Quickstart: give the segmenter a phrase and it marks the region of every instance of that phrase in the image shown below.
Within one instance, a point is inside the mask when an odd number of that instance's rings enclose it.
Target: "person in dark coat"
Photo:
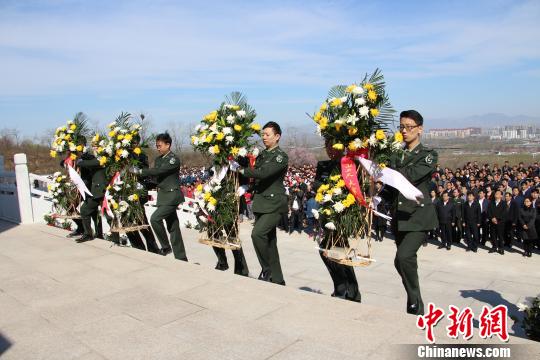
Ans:
[[[448,193],[444,192],[442,195],[442,201],[438,203],[436,208],[437,212],[438,219],[441,238],[441,245],[437,248],[441,249],[446,247],[447,251],[451,249],[452,237],[452,230],[455,225],[455,221],[456,217],[455,207],[454,203],[450,201]]]
[[[534,242],[538,237],[535,226],[536,214],[536,209],[532,205],[532,201],[530,197],[524,199],[524,207],[520,209],[518,218],[521,231],[521,236],[523,240],[524,244],[524,256],[531,257],[532,255],[532,247]]]
[[[504,223],[506,204],[502,198],[502,193],[499,189],[495,193],[495,198],[490,204],[488,208],[488,217],[490,221],[491,225],[492,233],[492,248],[489,253],[498,252],[499,254],[504,255]]]
[[[504,196],[506,205],[505,211],[504,224],[504,246],[511,248],[512,246],[512,242],[516,227],[518,219],[519,209],[516,202],[512,199],[512,195],[506,192]]]
[[[480,244],[483,245],[488,241],[490,234],[490,221],[488,217],[489,200],[485,197],[485,193],[483,190],[479,190],[478,195],[478,202],[480,206],[482,219],[481,226],[482,233],[480,241]]]
[[[479,239],[479,230],[481,226],[482,218],[480,207],[480,204],[476,201],[473,193],[469,193],[467,196],[467,202],[463,206],[463,227],[465,230],[465,234],[468,246],[467,251],[477,252],[477,250]]]

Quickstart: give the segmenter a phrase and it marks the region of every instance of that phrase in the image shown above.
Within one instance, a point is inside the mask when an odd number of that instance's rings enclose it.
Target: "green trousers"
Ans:
[[[156,210],[152,215],[150,221],[152,227],[161,245],[162,249],[172,247],[173,252],[176,259],[187,261],[187,258],[179,225],[179,220],[177,214],[177,206],[173,205],[159,205]],[[169,244],[169,240],[166,232],[168,231],[170,235],[170,246]],[[167,226],[167,231],[165,229],[163,222],[164,219]]]
[[[420,232],[397,232],[396,239],[397,250],[394,264],[398,272],[402,279],[403,284],[407,293],[407,304],[410,305],[418,302],[419,313],[424,313],[424,305],[421,297],[419,281],[418,277],[417,252],[425,240],[428,232],[418,231]]]
[[[99,219],[99,211],[98,209],[103,199],[102,197],[98,198],[91,197],[87,197],[81,206],[80,212],[84,235],[93,236],[91,224],[92,219],[94,220],[94,224],[96,229],[96,233],[101,233],[101,225],[102,224],[98,223]]]
[[[277,243],[276,228],[281,218],[281,213],[255,213],[255,222],[251,237],[253,242],[254,248],[263,272],[269,272],[270,274],[271,282],[280,284],[285,282],[284,280],[279,258]]]
[[[249,276],[249,271],[247,263],[242,249],[241,248],[237,250],[232,250],[233,255],[234,259],[234,273],[238,275]],[[218,265],[227,265],[228,267],[228,262],[225,249],[216,247],[212,247],[218,259]]]

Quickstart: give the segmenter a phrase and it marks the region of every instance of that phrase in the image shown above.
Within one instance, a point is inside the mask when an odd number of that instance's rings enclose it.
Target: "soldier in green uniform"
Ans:
[[[247,167],[239,169],[242,175],[255,179],[253,205],[252,209],[255,216],[255,223],[252,232],[252,239],[256,253],[262,269],[258,279],[284,285],[285,285],[280,263],[277,243],[276,228],[281,218],[282,214],[288,212],[288,201],[283,183],[288,167],[288,156],[278,145],[282,133],[279,125],[274,122],[269,122],[263,127],[262,138],[266,149],[261,152],[257,158],[253,169]]]
[[[151,217],[150,222],[153,229],[161,245],[161,252],[164,256],[171,252],[171,243],[172,245],[172,250],[176,259],[187,261],[187,258],[179,225],[179,220],[177,214],[177,207],[185,200],[180,188],[180,180],[179,176],[180,160],[171,150],[172,139],[168,133],[161,133],[156,138],[156,147],[160,155],[155,161],[155,168],[131,169],[134,173],[139,174],[143,177],[154,176],[157,181],[157,208]],[[170,237],[170,244],[167,236],[167,232],[163,224],[163,220],[165,220]]]
[[[91,226],[91,219],[94,218],[94,222],[96,226],[96,230],[102,227],[97,225],[96,219],[99,219],[99,213],[98,209],[103,199],[107,183],[107,179],[105,169],[100,164],[97,158],[93,155],[89,153],[85,153],[76,161],[76,165],[81,169],[81,176],[88,177],[84,174],[91,174],[90,187],[91,197],[87,194],[80,210],[81,218],[84,231],[83,235],[80,239],[76,240],[79,243],[95,239]],[[95,154],[97,151],[97,144],[91,143]]]
[[[392,226],[396,240],[397,250],[394,264],[401,278],[407,293],[407,312],[411,314],[424,314],[424,306],[421,295],[417,269],[417,252],[427,236],[427,232],[439,226],[434,206],[431,201],[429,195],[431,176],[435,172],[438,155],[436,151],[424,147],[420,142],[420,137],[423,130],[423,118],[416,110],[408,110],[400,113],[400,131],[402,132],[406,148],[403,155],[392,159],[390,166],[402,174],[423,193],[424,197],[416,201],[408,200],[400,192],[395,199]]]

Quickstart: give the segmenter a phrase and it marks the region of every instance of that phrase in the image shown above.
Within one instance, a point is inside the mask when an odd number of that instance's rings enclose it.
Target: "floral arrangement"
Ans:
[[[256,113],[247,103],[246,98],[240,93],[234,91],[219,108],[204,116],[200,124],[196,126],[195,131],[191,138],[194,149],[212,157],[214,165],[221,166],[228,164],[229,160],[247,156],[250,151],[253,151],[250,140],[254,135],[259,134],[261,127],[259,124],[253,123]]]
[[[106,167],[107,173],[112,180],[107,187],[104,204],[108,211],[113,217],[113,231],[125,231],[136,230],[144,224],[144,206],[140,201],[141,197],[146,196],[146,191],[144,187],[138,180],[137,175],[131,173],[129,169],[140,165],[137,155],[142,152],[140,134],[142,128],[141,124],[131,122],[132,116],[128,113],[122,113],[115,121],[108,125],[109,132],[105,138],[97,133],[91,141],[98,145],[97,152],[97,157],[101,166]]]
[[[524,311],[524,316],[522,326],[526,333],[529,338],[536,341],[540,341],[540,296],[536,296],[530,303],[520,303],[517,305],[520,311]]]
[[[85,115],[81,112],[80,112],[75,115],[74,120],[69,120],[65,125],[57,128],[51,145],[50,156],[55,158],[59,155],[68,153],[71,159],[74,160],[77,158],[77,153],[81,153],[86,151],[85,143],[88,132],[86,124],[87,120]]]
[[[55,172],[52,176],[52,182],[47,185],[48,191],[52,199],[53,207],[52,211],[53,211],[55,217],[62,216],[78,216],[78,206],[80,202],[80,193],[68,177],[60,172]]]
[[[337,169],[328,177],[318,189],[315,199],[320,205],[319,210],[314,212],[315,218],[320,218],[321,232],[330,237],[329,247],[349,248],[349,239],[358,238],[368,235],[371,220],[368,207],[373,189],[369,176],[358,170],[353,160],[358,156],[372,160],[382,168],[388,165],[391,154],[402,151],[402,133],[390,131],[394,113],[385,90],[384,77],[378,68],[370,77],[366,74],[361,82],[348,85],[340,85],[332,88],[327,98],[312,117],[317,125],[317,133],[332,144],[333,149],[341,152],[343,157],[347,157],[352,168],[348,171],[349,178],[344,179],[344,174]],[[350,176],[354,181],[350,184]],[[367,193],[365,200],[362,195]]]
[[[195,196],[201,210],[197,227],[201,231],[206,230],[210,240],[215,241],[238,242],[237,236],[238,232],[237,221],[239,210],[239,199],[237,192],[239,185],[238,173],[228,171],[230,161],[248,156],[257,157],[258,149],[251,144],[253,136],[259,134],[261,129],[260,125],[253,123],[256,113],[248,104],[246,99],[241,93],[235,92],[225,98],[225,100],[218,109],[207,114],[197,126],[191,139],[194,149],[201,152],[212,159],[214,175],[206,185],[201,185],[196,189]]]

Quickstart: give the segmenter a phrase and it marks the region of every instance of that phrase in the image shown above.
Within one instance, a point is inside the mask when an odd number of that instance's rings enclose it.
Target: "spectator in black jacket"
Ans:
[[[504,255],[504,224],[506,204],[502,198],[502,193],[499,189],[495,193],[495,198],[490,204],[488,208],[488,217],[490,220],[491,225],[492,241],[492,248],[489,253],[498,252],[499,254]]]
[[[519,209],[516,202],[512,199],[512,195],[509,193],[504,193],[505,205],[504,230],[504,246],[511,248],[512,246],[512,241],[515,233],[517,221],[518,219]]]
[[[439,222],[439,226],[442,244],[437,248],[441,249],[446,247],[447,251],[451,249],[452,237],[452,228],[454,227],[456,218],[455,209],[454,203],[449,199],[449,195],[446,191],[442,195],[442,201],[438,203],[436,208]]]
[[[479,190],[478,195],[478,202],[480,206],[482,218],[481,226],[482,234],[480,242],[481,245],[484,245],[487,241],[489,237],[490,233],[490,221],[488,215],[489,201],[485,197],[485,193],[483,190]]]
[[[519,225],[521,229],[521,236],[524,242],[524,256],[531,257],[532,255],[532,244],[538,237],[535,227],[536,211],[532,205],[532,199],[528,196],[524,201],[524,206],[519,212]]]
[[[479,239],[479,230],[481,226],[482,216],[480,208],[480,204],[476,201],[473,193],[469,193],[467,196],[467,202],[463,206],[463,227],[465,230],[465,234],[468,247],[467,251],[477,252],[477,250]]]

